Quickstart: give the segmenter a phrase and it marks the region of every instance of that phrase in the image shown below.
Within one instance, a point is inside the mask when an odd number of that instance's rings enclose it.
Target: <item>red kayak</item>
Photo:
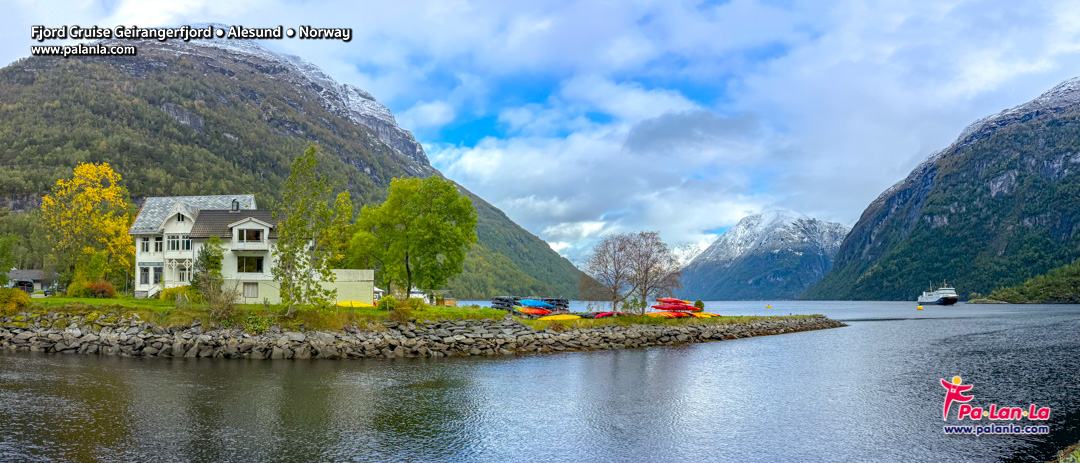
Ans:
[[[691,316],[691,314],[683,312],[675,312],[669,311],[666,313],[672,314],[672,318],[676,318],[689,317]]]
[[[679,304],[692,304],[688,301],[672,298],[660,298],[656,300],[658,303]]]
[[[613,316],[613,315],[626,316],[626,314],[619,312],[618,313],[614,312],[600,312],[602,313],[598,313],[593,317],[596,318],[603,318]]]
[[[551,313],[551,311],[545,309],[529,307],[521,307],[516,310],[522,313],[534,315],[547,315]]]
[[[654,308],[658,310],[667,311],[684,311],[697,312],[702,310],[702,309],[686,304],[677,304],[665,303],[652,306]]]

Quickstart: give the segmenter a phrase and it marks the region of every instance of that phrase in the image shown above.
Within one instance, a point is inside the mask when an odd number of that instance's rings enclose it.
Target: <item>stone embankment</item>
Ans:
[[[840,327],[846,325],[823,316],[764,319],[745,323],[716,324],[604,326],[594,328],[538,331],[510,318],[499,320],[456,320],[389,322],[365,330],[282,332],[275,327],[267,333],[255,335],[236,329],[206,329],[197,322],[191,326],[165,328],[132,315],[91,317],[50,313],[46,314],[22,314],[7,318],[0,317],[0,349],[138,357],[219,358],[267,359],[439,357],[450,356],[485,356],[648,347],[723,340]]]

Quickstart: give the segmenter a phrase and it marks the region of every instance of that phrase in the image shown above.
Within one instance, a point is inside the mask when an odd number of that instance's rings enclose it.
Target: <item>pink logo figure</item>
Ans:
[[[961,385],[962,379],[958,376],[954,376],[951,383],[941,378],[941,384],[947,389],[943,409],[943,420],[947,422],[947,416],[952,402],[970,402],[975,396],[965,396],[962,393],[971,389],[974,385]]]

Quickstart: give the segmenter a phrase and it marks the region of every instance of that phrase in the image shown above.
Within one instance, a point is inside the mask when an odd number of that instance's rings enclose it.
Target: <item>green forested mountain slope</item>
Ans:
[[[1045,274],[1034,277],[1018,285],[994,290],[988,297],[989,299],[1014,303],[1080,303],[1080,259],[1071,263],[1051,270]]]
[[[963,297],[1018,283],[1080,257],[1080,80],[1074,79],[1060,85],[1035,100],[972,124],[951,146],[931,157],[903,180],[870,204],[838,250],[832,270],[802,297],[812,299],[863,299],[912,300],[932,281],[948,280]]]
[[[254,53],[182,43],[139,43],[139,56],[118,58],[27,58],[0,69],[0,205],[16,211],[38,208],[42,195],[79,162],[109,162],[121,175],[135,202],[147,196],[254,193],[261,208],[272,207],[285,181],[291,160],[313,142],[319,144],[324,154],[319,167],[342,189],[349,189],[357,206],[385,199],[385,188],[393,177],[439,175],[409,133],[397,127],[388,111],[361,90],[335,83],[308,63],[255,48]],[[479,293],[462,287],[458,298],[479,298],[539,284],[555,289],[560,296],[576,297],[577,269],[536,236],[520,228],[497,209],[472,195],[480,217],[477,233],[482,247],[469,256],[487,256],[487,266],[497,262],[505,278]]]

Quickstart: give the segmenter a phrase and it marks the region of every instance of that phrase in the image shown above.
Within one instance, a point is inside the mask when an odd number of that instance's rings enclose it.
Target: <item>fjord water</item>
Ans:
[[[848,322],[845,328],[672,347],[501,358],[275,361],[142,359],[7,352],[0,355],[0,460],[201,461],[748,461],[780,459],[790,461],[1047,461],[1055,451],[1080,439],[1080,306],[961,305],[916,311],[913,303],[871,302],[779,302],[708,303],[707,310],[726,314],[823,314]],[[1050,436],[945,436],[942,432],[943,389],[938,380],[958,375],[973,386],[974,405],[1051,406]]]

